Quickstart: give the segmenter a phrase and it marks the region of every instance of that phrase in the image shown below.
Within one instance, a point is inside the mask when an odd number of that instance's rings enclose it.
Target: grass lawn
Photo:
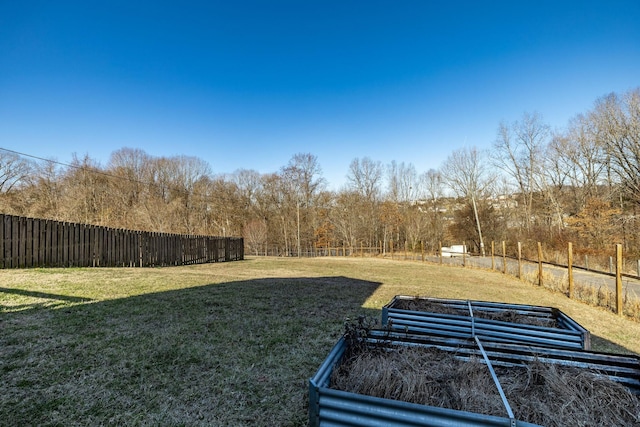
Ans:
[[[593,348],[602,351],[640,353],[640,324],[495,272],[414,262],[355,258],[319,258],[313,259],[253,258],[240,262],[153,269],[49,269],[0,271],[0,426],[142,425],[165,426],[230,425],[301,426],[307,423],[307,383],[343,331],[344,319],[362,314],[380,317],[380,308],[396,294],[486,300],[558,307],[592,332]]]

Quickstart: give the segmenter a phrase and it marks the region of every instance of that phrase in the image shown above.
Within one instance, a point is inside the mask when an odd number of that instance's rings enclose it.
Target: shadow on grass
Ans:
[[[602,337],[591,334],[591,347],[593,351],[613,353],[621,354],[634,355],[638,354],[630,350],[625,347],[615,343]]]
[[[76,303],[88,302],[92,301],[91,299],[82,297],[76,297],[64,295],[55,294],[33,291],[29,291],[22,289],[8,288],[0,287],[0,292],[5,293],[36,298],[51,299],[67,302]]]
[[[30,291],[22,289],[0,287],[0,293],[16,295],[24,297],[52,300],[48,302],[39,302],[26,304],[7,306],[0,305],[0,312],[5,309],[15,311],[30,309],[55,308],[61,305],[70,304],[76,304],[80,303],[91,302],[92,300],[88,298],[70,296],[34,291]]]
[[[275,278],[240,281],[148,294],[121,299],[68,306],[57,309],[27,310],[1,314],[0,365],[3,381],[0,385],[0,418],[10,425],[95,425],[110,424],[133,425],[307,425],[307,383],[343,332],[345,319],[363,315],[380,318],[379,311],[360,307],[381,283],[341,277]]]

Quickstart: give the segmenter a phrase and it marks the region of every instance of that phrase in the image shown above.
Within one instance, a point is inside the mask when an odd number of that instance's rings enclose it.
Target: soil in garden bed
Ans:
[[[487,311],[488,310],[473,309],[474,316],[482,319],[495,320],[521,324],[526,324],[535,326],[550,327],[554,328],[558,326],[555,318],[545,318],[525,315],[519,313],[515,310]],[[399,299],[394,302],[393,308],[405,310],[419,311],[442,314],[447,314],[463,316],[469,317],[469,311],[455,308],[443,303],[419,298],[413,299]]]
[[[432,348],[362,348],[349,352],[341,364],[335,368],[331,380],[331,388],[360,394],[488,415],[507,417],[507,413],[487,367],[481,359],[459,360],[450,353]],[[596,373],[585,370],[535,362],[517,367],[497,368],[496,372],[516,418],[520,420],[545,426],[640,426],[640,399],[625,387]]]

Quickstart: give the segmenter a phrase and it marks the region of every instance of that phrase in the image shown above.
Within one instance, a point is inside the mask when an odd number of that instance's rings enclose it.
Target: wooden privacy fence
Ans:
[[[135,231],[72,223],[30,218],[0,214],[0,268],[61,267],[134,267],[171,266],[242,260],[244,256],[244,243],[243,238],[189,235]]]

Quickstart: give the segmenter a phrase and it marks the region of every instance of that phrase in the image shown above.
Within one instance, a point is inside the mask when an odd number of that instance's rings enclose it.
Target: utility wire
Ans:
[[[0,150],[24,157],[30,158],[79,170],[88,171],[93,173],[120,180],[150,186],[154,186],[162,190],[174,191],[188,195],[198,196],[204,199],[212,197],[209,195],[205,195],[195,192],[190,192],[186,190],[174,187],[173,188],[165,185],[153,182],[147,182],[126,177],[114,175],[100,170],[94,167],[81,166],[62,162],[33,155],[1,147]],[[222,199],[227,201],[228,197],[222,197]]]

